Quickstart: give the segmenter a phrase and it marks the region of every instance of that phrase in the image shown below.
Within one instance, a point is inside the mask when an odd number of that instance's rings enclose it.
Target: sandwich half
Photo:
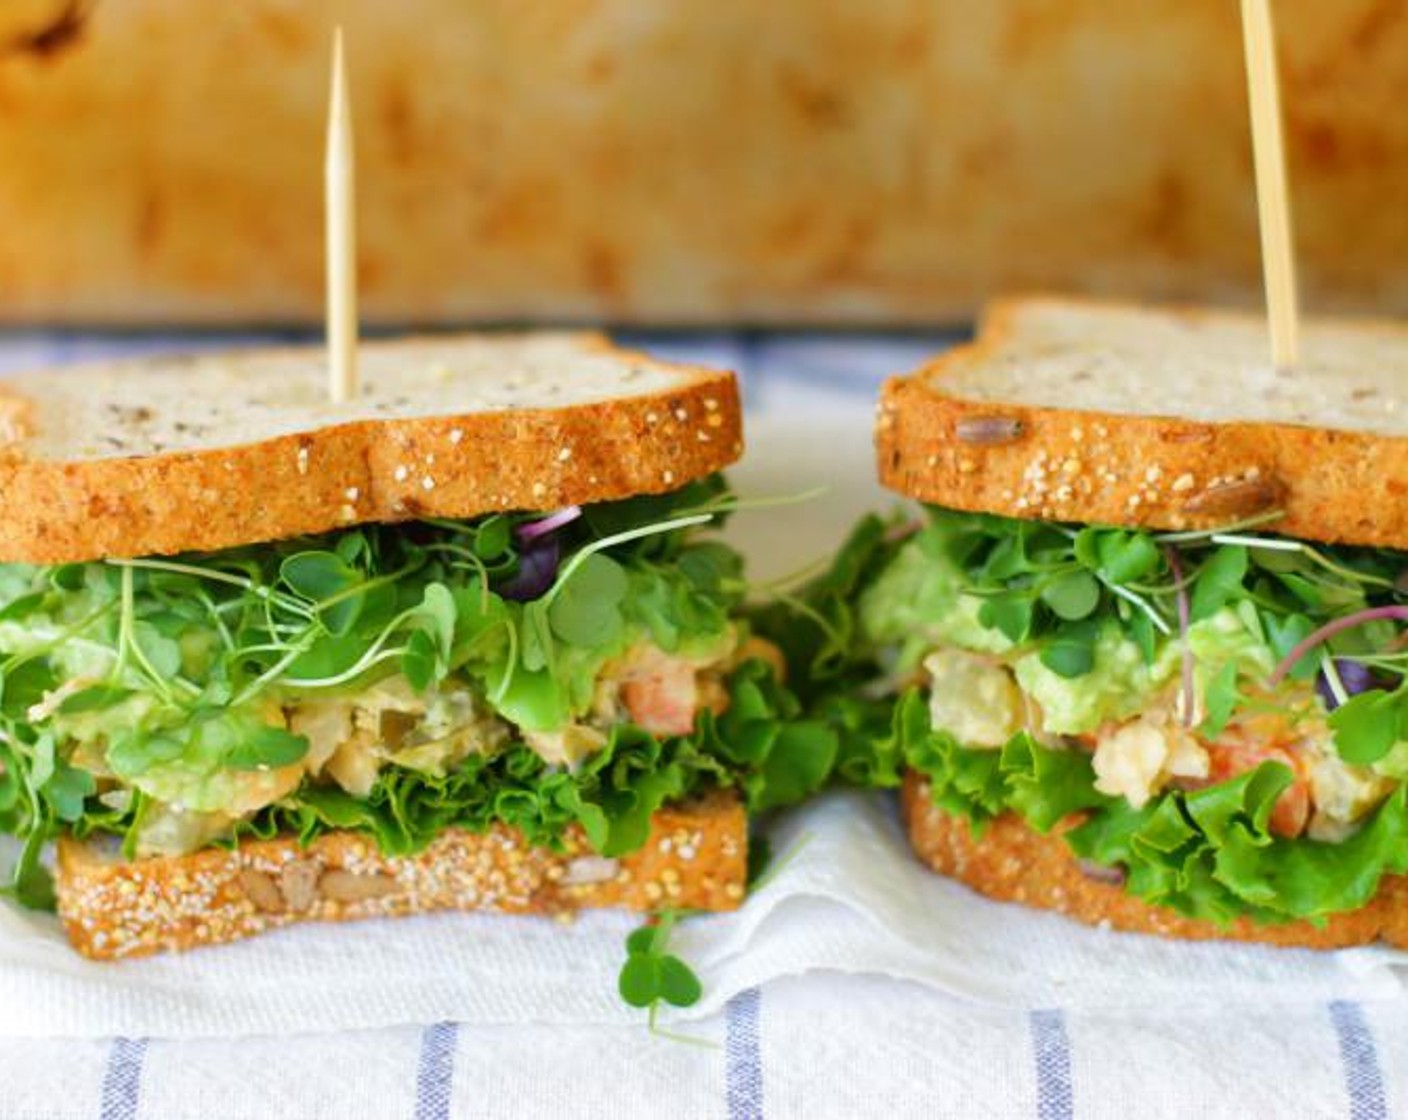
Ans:
[[[450,908],[542,913],[588,906],[727,910],[739,904],[745,887],[746,813],[798,798],[826,776],[835,741],[796,716],[775,648],[752,636],[737,612],[745,590],[739,555],[707,534],[733,504],[719,471],[741,452],[739,403],[733,375],[661,363],[585,335],[536,334],[375,342],[362,347],[363,391],[351,404],[327,406],[318,351],[265,351],[87,367],[12,378],[0,398],[0,829],[16,838],[11,893],[29,905],[55,904],[77,950],[102,959],[223,942],[302,920],[356,918]],[[57,839],[52,881],[44,852]]]
[[[992,897],[1060,911],[1087,922],[1188,938],[1230,938],[1324,947],[1383,940],[1408,945],[1408,568],[1407,332],[1389,325],[1310,324],[1299,369],[1270,368],[1263,321],[1233,315],[1037,299],[998,304],[972,343],[885,387],[876,428],[881,481],[926,506],[918,520],[863,524],[818,592],[834,620],[833,653],[861,697],[892,712],[890,726],[841,763],[853,780],[899,785],[910,839],[924,862]]]

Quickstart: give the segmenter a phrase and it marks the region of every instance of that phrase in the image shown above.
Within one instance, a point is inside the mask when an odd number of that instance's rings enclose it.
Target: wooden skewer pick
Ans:
[[[335,31],[325,166],[326,307],[330,397],[335,404],[355,398],[358,391],[357,341],[358,325],[356,268],[355,189],[354,149],[344,64],[342,28]]]
[[[1241,6],[1252,131],[1264,280],[1274,365],[1282,369],[1294,366],[1298,358],[1298,321],[1297,288],[1285,165],[1273,26],[1269,0],[1242,0]]]

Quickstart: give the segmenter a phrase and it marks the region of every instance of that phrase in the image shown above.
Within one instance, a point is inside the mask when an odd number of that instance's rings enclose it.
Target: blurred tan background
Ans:
[[[0,322],[118,324],[315,321],[322,308],[322,153],[331,23],[346,24],[357,132],[363,311],[370,321],[604,319],[630,323],[928,324],[962,320],[994,289],[1048,288],[1238,301],[1259,299],[1255,212],[1237,0],[344,0],[0,0]],[[1308,306],[1408,313],[1408,4],[1397,0],[1277,0],[1296,236]]]

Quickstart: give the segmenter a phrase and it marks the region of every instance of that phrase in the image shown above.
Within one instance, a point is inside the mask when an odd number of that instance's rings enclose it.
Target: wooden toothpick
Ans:
[[[1273,25],[1269,0],[1242,0],[1241,7],[1254,155],[1264,282],[1271,337],[1272,360],[1279,369],[1293,367],[1298,360],[1298,321],[1297,288],[1285,164]]]
[[[358,329],[356,255],[354,149],[344,64],[342,28],[335,29],[332,74],[325,165],[325,234],[326,238],[327,336],[331,399],[335,404],[355,398],[358,391],[357,341]]]

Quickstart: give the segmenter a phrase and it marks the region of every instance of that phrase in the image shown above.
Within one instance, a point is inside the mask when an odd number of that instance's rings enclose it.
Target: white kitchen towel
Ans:
[[[832,975],[782,981],[740,993],[719,1013],[688,1028],[699,1046],[648,1035],[642,1027],[436,1024],[381,1030],[235,1039],[0,1040],[0,1116],[7,1120],[212,1120],[271,1120],[493,1117],[497,1120],[561,1120],[565,1117],[667,1117],[703,1120],[849,1120],[856,1117],[1071,1120],[1280,1117],[1369,1120],[1408,1115],[1408,1004],[1337,1002],[1300,1008],[1227,1009],[1172,1015],[1160,1007],[1114,1012],[1003,1009],[966,1004],[908,983]]]
[[[708,1015],[737,993],[785,976],[825,971],[907,978],[971,1000],[1009,1007],[1059,1006],[1082,1009],[1306,1006],[1336,999],[1371,1001],[1401,996],[1394,968],[1408,957],[1383,948],[1326,954],[1239,946],[1186,944],[1081,927],[1051,914],[1027,912],[992,903],[922,869],[910,856],[889,798],[836,792],[787,817],[773,830],[781,870],[738,914],[694,919],[681,926],[676,949],[700,973],[707,994],[695,1009],[666,1019],[683,1021]],[[0,912],[0,1035],[193,1036],[296,1033],[452,1020],[464,1023],[630,1024],[642,1018],[618,999],[614,984],[631,918],[593,913],[567,925],[548,919],[445,915],[338,926],[307,925],[218,949],[114,964],[89,963],[70,952],[51,919],[6,910]]]

